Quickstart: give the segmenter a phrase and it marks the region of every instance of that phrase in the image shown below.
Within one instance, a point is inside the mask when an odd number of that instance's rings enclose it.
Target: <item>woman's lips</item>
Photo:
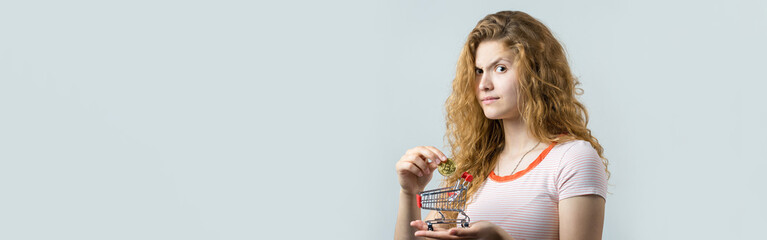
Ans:
[[[492,98],[490,99],[482,100],[482,103],[485,104],[490,104],[496,101],[497,100],[499,99],[497,98]]]

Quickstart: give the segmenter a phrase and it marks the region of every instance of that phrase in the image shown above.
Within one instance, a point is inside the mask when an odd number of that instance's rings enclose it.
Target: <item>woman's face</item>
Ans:
[[[517,99],[518,89],[518,83],[516,70],[516,66],[513,66],[513,52],[505,47],[501,41],[482,41],[477,48],[475,61],[476,89],[477,99],[483,109],[485,116],[490,119],[514,119],[520,116]]]

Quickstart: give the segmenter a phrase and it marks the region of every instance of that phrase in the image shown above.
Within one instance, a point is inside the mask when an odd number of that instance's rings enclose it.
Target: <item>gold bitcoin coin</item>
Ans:
[[[438,170],[440,174],[444,176],[448,176],[455,172],[456,168],[454,163],[452,159],[448,158],[447,161],[443,162],[438,165]]]

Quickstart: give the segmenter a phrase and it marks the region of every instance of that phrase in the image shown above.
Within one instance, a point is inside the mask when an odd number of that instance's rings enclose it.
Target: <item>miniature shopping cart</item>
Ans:
[[[452,224],[454,223],[463,227],[468,227],[470,222],[470,218],[464,211],[467,197],[466,197],[469,183],[470,184],[473,178],[474,177],[466,172],[464,172],[461,177],[454,186],[436,189],[420,192],[417,198],[417,203],[419,208],[431,210],[437,210],[441,217],[431,220],[426,221],[429,230],[433,230],[433,224]],[[442,211],[452,211],[464,216],[464,218],[457,217],[456,219],[446,219]]]

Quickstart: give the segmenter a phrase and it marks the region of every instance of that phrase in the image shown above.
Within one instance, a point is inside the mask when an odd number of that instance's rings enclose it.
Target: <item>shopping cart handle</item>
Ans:
[[[464,172],[461,177],[462,178],[467,182],[471,182],[473,180],[473,176],[467,172]]]
[[[420,208],[422,208],[422,201],[421,203],[422,198],[420,194],[418,195],[417,196],[417,206]]]

